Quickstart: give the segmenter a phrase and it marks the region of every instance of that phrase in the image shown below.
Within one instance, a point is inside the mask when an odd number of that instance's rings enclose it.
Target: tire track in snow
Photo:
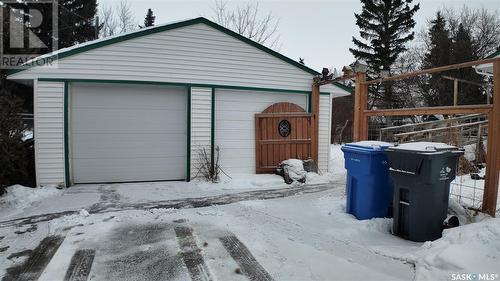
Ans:
[[[176,209],[183,209],[207,207],[214,205],[225,205],[248,200],[266,200],[320,192],[335,188],[336,184],[323,184],[319,185],[306,185],[298,187],[277,189],[250,191],[232,194],[227,194],[195,198],[189,198],[141,203],[119,204],[94,205],[89,211],[90,214],[95,214],[133,210],[142,210],[155,208]],[[69,215],[78,214],[79,211],[66,211],[54,213],[37,215],[3,221],[0,221],[0,228],[12,226],[19,226],[48,221]]]
[[[246,276],[252,281],[272,281],[273,279],[270,275],[260,264],[254,257],[245,245],[234,235],[229,235],[218,238],[222,243],[224,247],[241,268],[241,272]]]
[[[393,256],[386,254],[380,252],[369,247],[365,247],[363,246],[338,237],[329,237],[338,245],[343,245],[343,250],[347,250],[347,248],[351,248],[351,250],[355,250],[360,253],[366,252],[374,255],[393,260],[399,262],[403,264],[407,264],[412,267],[412,280],[415,280],[416,276],[416,265],[414,260],[402,257]],[[276,225],[287,226],[291,229],[296,233],[304,233],[303,227],[299,224],[286,218],[277,216],[262,210],[247,206],[243,206],[245,214],[251,212],[256,215],[258,214],[262,217],[261,221],[272,220],[272,224]],[[309,233],[308,235],[312,238],[320,240],[324,240],[319,233]]]
[[[71,260],[65,276],[64,281],[87,281],[92,265],[95,255],[96,250],[88,249],[83,249],[76,251]]]
[[[6,275],[2,279],[2,281],[34,281],[38,279],[64,240],[63,236],[56,235],[52,236],[49,236],[43,239],[38,246],[34,249],[26,260],[22,264],[11,267],[6,269]]]
[[[197,281],[212,281],[213,279],[209,270],[201,254],[201,249],[197,245],[191,229],[190,227],[183,226],[179,226],[174,228],[181,250],[181,255],[184,262],[188,270],[192,280]]]

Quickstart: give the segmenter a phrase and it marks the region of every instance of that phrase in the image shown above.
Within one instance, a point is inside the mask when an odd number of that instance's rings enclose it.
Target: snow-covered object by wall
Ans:
[[[484,221],[446,230],[443,233],[443,237],[433,242],[426,242],[416,254],[416,276],[415,280],[452,280],[453,276],[460,274],[498,274],[498,272],[491,272],[493,268],[500,269],[500,219],[496,218],[491,218]],[[457,280],[467,280],[465,279],[454,279]],[[481,280],[479,279],[469,279],[472,280]]]

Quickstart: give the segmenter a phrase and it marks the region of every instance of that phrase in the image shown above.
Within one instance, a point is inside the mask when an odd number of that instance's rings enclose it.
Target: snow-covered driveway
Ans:
[[[5,227],[0,230],[4,242],[13,246],[1,254],[5,280],[29,280],[40,275],[39,280],[85,280],[86,275],[91,280],[302,280],[357,280],[366,278],[380,280],[407,280],[413,278],[414,270],[411,264],[378,252],[377,247],[387,244],[397,252],[406,247],[418,247],[389,234],[387,220],[358,222],[338,210],[342,204],[340,187],[321,191],[277,199],[244,201],[223,205],[183,209],[157,209],[133,210],[88,214],[84,212],[63,216],[49,221],[26,225]],[[351,223],[359,224],[352,229]]]
[[[344,174],[322,183],[318,178],[316,184],[286,186],[278,176],[267,175],[219,184],[173,182],[100,185],[83,185],[60,191],[52,189],[26,189],[18,187],[0,202],[0,279],[5,280],[264,280],[450,280],[457,274],[489,274],[489,280],[497,280],[500,266],[500,220],[480,216],[468,219],[476,222],[444,231],[443,238],[431,242],[417,243],[404,240],[391,234],[392,219],[376,219],[360,221],[345,213]],[[453,213],[467,220],[467,212],[451,200]]]

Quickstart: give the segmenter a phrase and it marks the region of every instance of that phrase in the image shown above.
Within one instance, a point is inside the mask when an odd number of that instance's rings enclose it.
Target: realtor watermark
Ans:
[[[0,0],[0,36],[2,40],[0,47],[0,69],[22,69],[32,66],[53,65],[55,61],[53,57],[46,57],[42,59],[33,60],[38,56],[58,50],[58,0]]]
[[[500,280],[500,275],[496,273],[452,273],[450,277],[450,280],[455,281],[489,281]]]

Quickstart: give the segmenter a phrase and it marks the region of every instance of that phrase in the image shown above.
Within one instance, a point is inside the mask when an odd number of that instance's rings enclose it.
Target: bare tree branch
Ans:
[[[444,8],[443,12],[447,21],[451,36],[455,37],[458,27],[460,23],[470,31],[474,45],[475,45],[476,54],[479,58],[483,58],[495,51],[500,44],[500,16],[498,11],[489,10],[483,7],[481,8],[470,8],[464,5],[459,12],[452,8]]]
[[[259,3],[257,2],[249,2],[243,5],[239,6],[232,10],[227,6],[228,2],[224,0],[216,0],[213,9],[212,7],[213,16],[211,17],[215,22],[244,36],[268,47],[274,49],[280,49],[280,38],[278,33],[279,25],[279,19],[277,18],[270,12],[262,16],[260,12]]]
[[[102,24],[102,27],[100,31],[100,37],[104,37],[113,36],[116,32],[116,31],[118,24],[115,18],[114,11],[113,13],[113,8],[110,6],[102,5],[102,9],[100,11],[100,16]]]
[[[123,33],[127,32],[132,31],[136,28],[135,20],[129,4],[127,0],[121,0],[117,6],[118,20],[120,31],[120,33]]]

